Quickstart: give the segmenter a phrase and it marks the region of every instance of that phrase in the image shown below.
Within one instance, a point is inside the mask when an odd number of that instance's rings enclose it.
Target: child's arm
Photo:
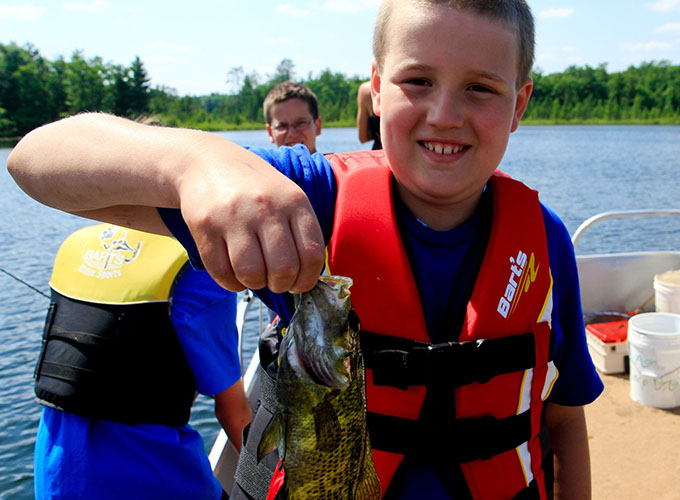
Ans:
[[[364,82],[359,87],[357,95],[357,125],[359,140],[362,144],[363,143],[373,140],[369,131],[369,118],[372,114],[373,110],[372,105],[372,98],[370,92],[370,82]]]
[[[589,450],[586,423],[583,406],[572,407],[546,403],[546,418],[549,429],[550,443],[554,451],[555,483],[554,498],[560,500],[587,500],[591,498],[591,483]]]
[[[323,266],[324,246],[320,227],[308,200],[300,188],[259,157],[214,134],[190,130],[148,126],[104,114],[84,114],[35,129],[15,147],[7,162],[8,169],[16,181],[28,194],[44,204],[85,217],[161,233],[167,232],[155,207],[179,208],[196,242],[206,269],[219,284],[233,291],[268,286],[275,292],[308,290],[313,287]]]
[[[251,421],[252,417],[251,410],[245,392],[242,379],[239,379],[236,383],[215,396],[215,404],[214,408],[215,414],[222,427],[225,431],[229,439],[234,445],[239,452],[241,448],[241,441],[243,428]]]

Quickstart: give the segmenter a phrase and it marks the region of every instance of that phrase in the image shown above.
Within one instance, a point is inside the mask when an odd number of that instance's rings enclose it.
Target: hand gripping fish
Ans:
[[[321,277],[313,290],[295,296],[295,312],[281,342],[276,387],[277,410],[265,431],[258,448],[258,460],[277,447],[285,475],[284,485],[288,500],[369,500],[381,498],[381,489],[372,458],[366,422],[365,380],[363,360],[359,347],[359,320],[351,305],[349,288],[353,281],[345,276]]]

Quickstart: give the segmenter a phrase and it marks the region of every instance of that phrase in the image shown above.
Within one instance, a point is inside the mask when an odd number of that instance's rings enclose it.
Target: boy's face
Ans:
[[[373,69],[372,84],[374,108],[381,117],[381,138],[390,167],[396,179],[400,196],[417,217],[434,229],[443,230],[455,227],[471,216],[479,201],[483,187],[502,159],[510,133],[516,130],[531,93],[532,81],[527,81],[519,90],[516,84],[518,72],[518,45],[515,33],[499,23],[468,10],[461,11],[442,5],[415,7],[407,2],[395,2],[387,33],[382,72]]]
[[[266,128],[271,142],[276,144],[277,148],[284,145],[291,146],[298,144],[304,144],[312,154],[316,151],[315,139],[321,132],[321,118],[313,119],[305,100],[297,98],[292,98],[285,101],[273,104],[270,109],[271,123],[266,125]]]

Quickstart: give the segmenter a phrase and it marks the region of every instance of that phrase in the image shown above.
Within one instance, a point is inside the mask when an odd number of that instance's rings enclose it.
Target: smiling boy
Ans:
[[[362,342],[367,368],[368,421],[372,447],[385,498],[549,498],[553,490],[557,498],[590,498],[590,477],[587,435],[582,405],[592,402],[603,389],[586,348],[574,255],[566,228],[528,187],[495,172],[530,98],[532,84],[529,74],[533,60],[533,18],[524,0],[385,0],[377,19],[371,84],[375,111],[380,114],[384,152],[360,152],[329,156],[311,155],[302,147],[246,151],[216,136],[193,131],[151,128],[103,115],[74,117],[34,131],[18,145],[7,165],[21,187],[42,202],[80,215],[175,235],[220,284],[232,290],[251,288],[287,323],[293,313],[289,294],[312,288],[323,266],[327,247],[329,272],[353,277],[352,300],[362,323]],[[269,412],[264,402],[256,414],[242,452],[245,469]],[[263,485],[240,481],[232,493],[233,498],[256,498]],[[275,351],[261,351],[262,365],[271,374],[276,372]]]

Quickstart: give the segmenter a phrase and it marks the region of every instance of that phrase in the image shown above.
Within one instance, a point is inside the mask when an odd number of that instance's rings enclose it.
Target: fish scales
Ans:
[[[276,389],[277,410],[260,443],[259,457],[277,446],[286,478],[284,485],[289,500],[327,499],[332,500],[371,500],[381,498],[381,489],[373,462],[366,423],[365,379],[363,362],[358,343],[358,320],[351,307],[349,288],[352,279],[341,277],[322,277],[313,290],[296,297],[296,311],[281,344]]]

